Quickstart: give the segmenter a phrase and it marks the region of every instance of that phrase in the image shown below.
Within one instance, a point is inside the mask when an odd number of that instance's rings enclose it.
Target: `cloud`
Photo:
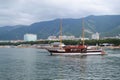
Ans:
[[[120,14],[119,5],[120,1],[118,0],[1,0],[0,3],[0,26],[9,25],[21,25],[19,24],[27,25],[32,24],[32,23],[41,21],[54,19],[59,18],[79,18],[84,16],[93,15],[107,15]]]

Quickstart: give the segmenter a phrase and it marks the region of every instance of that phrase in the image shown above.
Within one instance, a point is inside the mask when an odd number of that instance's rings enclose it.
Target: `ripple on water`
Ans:
[[[80,56],[75,57],[71,56],[72,57],[66,56],[50,56],[48,52],[44,50],[34,49],[28,48],[22,49],[12,48],[8,49],[2,48],[4,49],[0,49],[0,80],[120,80],[120,67],[119,69],[120,63],[120,51],[118,50],[108,50],[107,52],[108,54],[104,56],[84,56],[80,57]]]

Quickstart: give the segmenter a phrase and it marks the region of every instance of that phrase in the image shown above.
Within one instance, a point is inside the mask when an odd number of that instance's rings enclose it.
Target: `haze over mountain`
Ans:
[[[59,36],[60,19],[55,19],[55,20],[39,22],[34,23],[28,26],[22,25],[12,26],[8,26],[0,27],[0,40],[19,40],[23,39],[24,34],[28,33],[37,34],[38,38],[39,39],[43,38],[47,38],[47,37],[52,35]],[[84,23],[85,33],[86,37],[90,37],[92,33],[99,32],[101,37],[106,36],[115,36],[119,34],[120,34],[120,15],[109,15],[95,16],[91,15],[91,16],[84,17]],[[82,28],[82,18],[77,19],[67,18],[66,19],[62,19],[63,33],[63,35],[73,35],[77,37],[80,37],[81,36]]]

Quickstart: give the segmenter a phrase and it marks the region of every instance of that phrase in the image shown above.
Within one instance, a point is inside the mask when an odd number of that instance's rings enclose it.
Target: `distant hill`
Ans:
[[[0,40],[14,40],[23,39],[24,34],[29,33],[37,34],[38,35],[38,39],[43,38],[47,38],[48,36],[53,35],[57,36],[59,35],[59,31],[60,21],[59,19],[55,19],[57,20],[47,21],[39,22],[32,24],[29,26],[20,25],[18,26],[10,26],[0,27]],[[96,16],[90,15],[92,16],[85,17],[84,20],[85,36],[90,37],[92,33],[99,32],[101,36],[101,37],[106,36],[115,36],[119,34],[120,34],[120,15],[108,15],[100,16]],[[81,17],[80,19],[72,19],[68,18],[70,19],[63,19],[62,21],[63,31],[63,35],[73,35],[77,37],[81,36],[82,28],[82,21]]]

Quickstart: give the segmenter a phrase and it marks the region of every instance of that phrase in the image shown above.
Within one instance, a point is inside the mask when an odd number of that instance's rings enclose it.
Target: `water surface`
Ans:
[[[22,49],[16,48],[0,48],[0,80],[120,80],[120,50],[107,50],[108,55],[102,56],[75,56],[77,57],[70,56],[72,57],[66,56],[50,56],[50,54],[45,50],[36,49],[28,48],[20,48]]]

